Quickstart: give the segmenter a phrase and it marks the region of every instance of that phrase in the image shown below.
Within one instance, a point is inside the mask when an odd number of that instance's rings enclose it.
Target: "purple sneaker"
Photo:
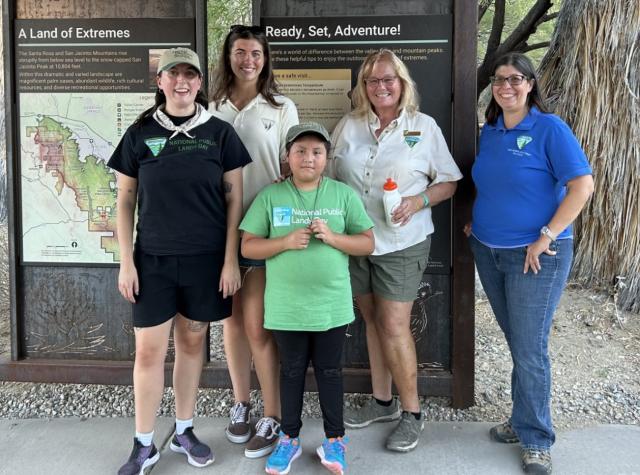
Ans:
[[[209,446],[199,441],[193,432],[193,427],[188,427],[182,435],[175,434],[170,444],[170,449],[175,452],[182,453],[186,455],[190,465],[197,467],[204,467],[210,465],[214,460],[214,456]]]
[[[153,444],[147,447],[142,445],[137,438],[134,437],[134,447],[127,462],[118,470],[118,475],[143,475],[146,469],[154,465],[160,459],[160,454]]]

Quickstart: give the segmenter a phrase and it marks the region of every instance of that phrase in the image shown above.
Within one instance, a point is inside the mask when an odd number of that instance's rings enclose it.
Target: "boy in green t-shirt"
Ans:
[[[282,421],[278,444],[266,463],[266,472],[274,474],[288,473],[292,462],[302,454],[299,437],[305,376],[309,360],[313,362],[323,417],[326,438],[317,451],[323,465],[335,473],[343,473],[346,466],[344,458],[343,392],[341,362],[346,326],[354,317],[348,265],[348,255],[368,255],[374,250],[373,225],[356,193],[346,185],[323,176],[330,144],[329,135],[323,126],[315,123],[303,123],[291,128],[287,135],[287,158],[292,174],[291,178],[267,187],[256,197],[240,225],[243,232],[242,255],[250,259],[266,259],[266,279],[264,327],[273,331],[279,350],[281,367],[280,382]]]

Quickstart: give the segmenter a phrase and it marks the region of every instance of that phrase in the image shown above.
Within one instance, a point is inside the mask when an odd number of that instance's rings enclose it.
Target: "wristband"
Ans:
[[[423,202],[423,208],[425,208],[429,207],[430,202],[426,192],[422,192],[419,196],[422,198]]]

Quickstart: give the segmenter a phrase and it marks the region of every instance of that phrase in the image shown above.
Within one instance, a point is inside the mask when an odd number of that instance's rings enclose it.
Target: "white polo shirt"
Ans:
[[[452,158],[440,129],[432,118],[420,112],[409,114],[402,111],[399,117],[390,123],[377,139],[374,132],[381,126],[378,117],[372,112],[366,117],[357,117],[351,113],[342,118],[334,130],[332,137],[332,158],[331,169],[336,178],[354,188],[364,202],[365,208],[374,223],[375,249],[373,255],[380,255],[408,248],[425,240],[434,230],[430,207],[418,211],[405,226],[391,227],[386,224],[383,205],[383,184],[389,176],[395,180],[402,196],[416,195],[424,191],[427,187],[438,183],[456,181],[462,179],[462,174]]]
[[[269,184],[274,182],[280,174],[280,161],[285,158],[286,134],[291,126],[298,124],[298,114],[294,103],[287,97],[280,95],[275,95],[276,101],[283,105],[279,109],[271,105],[261,93],[239,111],[231,101],[225,99],[216,110],[214,101],[210,103],[209,110],[214,116],[223,120],[232,125],[242,141],[252,159],[252,163],[243,168],[243,215],[259,191]]]

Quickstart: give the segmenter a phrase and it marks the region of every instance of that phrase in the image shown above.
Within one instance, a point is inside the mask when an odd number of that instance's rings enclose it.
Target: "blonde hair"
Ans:
[[[385,61],[391,64],[398,78],[402,84],[402,90],[398,107],[410,114],[414,113],[418,110],[419,96],[415,83],[412,79],[406,66],[401,59],[396,56],[391,50],[385,49],[380,49],[379,51],[369,54],[365,59],[358,72],[357,83],[353,91],[352,96],[354,107],[353,113],[357,116],[365,116],[373,109],[367,95],[365,79],[368,78],[376,62],[381,62]]]

